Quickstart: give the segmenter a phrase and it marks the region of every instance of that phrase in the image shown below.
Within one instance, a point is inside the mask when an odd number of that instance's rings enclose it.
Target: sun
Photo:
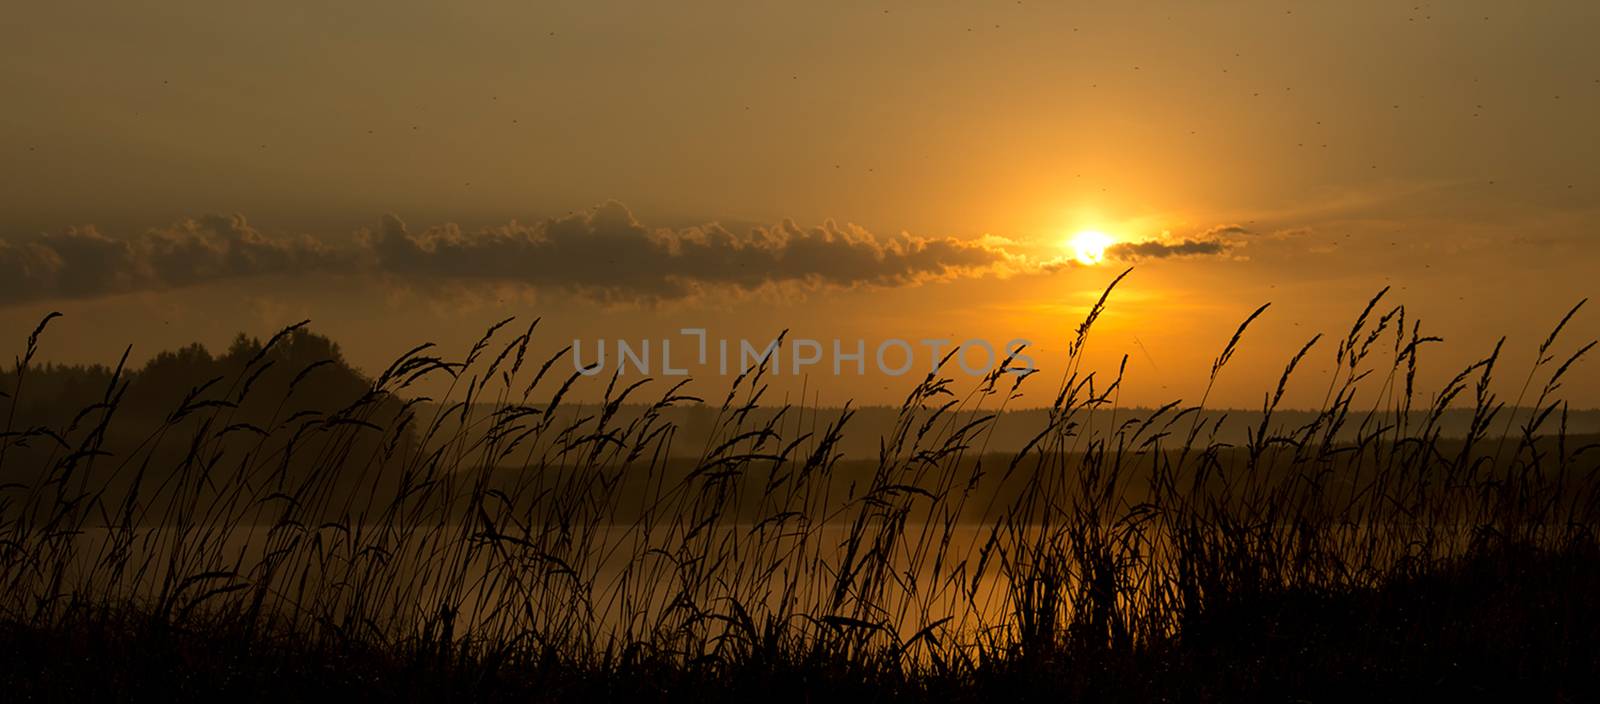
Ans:
[[[1103,232],[1092,230],[1087,230],[1076,233],[1065,244],[1073,253],[1078,262],[1085,265],[1097,265],[1104,261],[1107,248],[1114,244],[1116,240]]]

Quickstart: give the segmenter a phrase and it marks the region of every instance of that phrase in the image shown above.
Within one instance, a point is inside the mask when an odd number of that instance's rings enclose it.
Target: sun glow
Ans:
[[[1096,265],[1102,263],[1105,259],[1106,249],[1115,243],[1115,239],[1102,232],[1091,230],[1085,230],[1075,234],[1065,243],[1066,247],[1072,251],[1076,260],[1085,265]]]

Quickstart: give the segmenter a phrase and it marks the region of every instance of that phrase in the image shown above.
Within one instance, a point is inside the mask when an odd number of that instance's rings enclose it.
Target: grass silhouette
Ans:
[[[675,386],[610,377],[603,400],[561,426],[552,422],[583,376],[528,354],[537,326],[495,325],[459,360],[419,345],[346,394],[303,403],[342,363],[293,353],[302,325],[228,355],[219,376],[169,393],[175,403],[130,437],[115,434],[131,382],[123,364],[106,371],[95,401],[52,426],[21,423],[46,317],[0,389],[9,410],[0,447],[0,650],[6,688],[26,696],[476,699],[812,700],[816,699],[1182,701],[1520,696],[1579,699],[1595,693],[1600,647],[1597,444],[1567,433],[1560,381],[1594,343],[1556,352],[1575,306],[1543,342],[1512,411],[1490,391],[1501,346],[1425,398],[1415,387],[1419,350],[1436,342],[1379,292],[1333,346],[1338,370],[1314,419],[1288,428],[1273,419],[1295,369],[1325,342],[1318,335],[1291,358],[1244,445],[1221,443],[1204,403],[1118,417],[1120,379],[1085,370],[1082,352],[1116,282],[1078,328],[1044,425],[1019,453],[985,452],[991,422],[1030,380],[1001,363],[970,392],[935,372],[911,388],[868,471],[845,471],[838,448],[851,414],[818,426],[802,406],[759,415],[767,370],[740,375],[719,400],[705,446],[683,460],[665,410],[696,400]],[[1207,397],[1264,307],[1243,322],[1210,367]],[[1444,437],[1438,419],[1461,405],[1472,410],[1465,437]],[[444,381],[450,392],[437,400],[407,395],[422,380]],[[643,413],[619,413],[654,388]]]

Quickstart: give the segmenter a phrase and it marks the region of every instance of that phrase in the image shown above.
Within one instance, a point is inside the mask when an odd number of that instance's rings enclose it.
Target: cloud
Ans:
[[[1181,256],[1215,255],[1224,253],[1229,247],[1227,243],[1219,240],[1206,240],[1185,239],[1172,242],[1152,241],[1118,243],[1106,249],[1107,257],[1123,260],[1162,258]]]
[[[1207,230],[1200,236],[1202,239],[1211,240],[1233,237],[1250,236],[1257,233],[1247,228],[1237,224],[1227,224],[1215,226]]]
[[[1141,241],[1117,243],[1107,248],[1105,253],[1108,258],[1126,261],[1145,259],[1222,255],[1238,248],[1247,246],[1262,235],[1257,231],[1243,225],[1230,223],[1213,226],[1192,236],[1173,238],[1170,233],[1163,231],[1160,238]]]
[[[383,272],[404,278],[523,283],[538,287],[568,290],[603,299],[670,299],[688,296],[708,286],[726,286],[748,291],[774,284],[899,286],[939,279],[1001,271],[1012,259],[1005,251],[984,243],[908,236],[879,237],[856,226],[841,226],[831,221],[805,229],[789,220],[775,227],[757,227],[740,236],[716,224],[673,230],[647,228],[619,203],[610,202],[590,211],[525,226],[516,223],[469,233],[452,224],[413,233],[396,216],[385,217],[379,229],[363,238]]]
[[[304,271],[351,265],[347,253],[338,253],[310,238],[270,239],[250,227],[242,215],[186,219],[168,228],[148,230],[131,237],[117,238],[102,233],[93,226],[75,227],[56,233],[17,238],[0,238],[0,304],[52,298],[84,298],[146,290],[160,290],[247,276]]]
[[[360,233],[353,244],[336,245],[311,237],[269,238],[252,228],[242,216],[209,216],[123,238],[110,237],[89,226],[58,233],[0,240],[0,305],[47,298],[81,298],[153,290],[265,275],[317,272],[374,274],[409,283],[466,282],[523,284],[542,289],[558,289],[606,300],[665,300],[685,297],[712,286],[747,291],[783,284],[814,286],[900,286],[950,278],[1012,273],[1030,268],[1026,261],[1008,253],[998,241],[875,235],[861,228],[829,221],[815,227],[802,227],[790,221],[737,234],[714,223],[676,230],[645,227],[620,203],[609,202],[590,211],[530,224],[512,223],[471,232],[451,223],[414,232],[397,216],[385,216],[376,229]]]

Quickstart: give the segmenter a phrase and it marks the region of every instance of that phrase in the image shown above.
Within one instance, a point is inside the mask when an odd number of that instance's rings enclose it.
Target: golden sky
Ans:
[[[1057,371],[1069,334],[1107,281],[1132,265],[1093,341],[1092,358],[1109,372],[1128,353],[1127,402],[1194,399],[1212,358],[1252,309],[1274,304],[1251,331],[1217,403],[1256,406],[1286,360],[1315,331],[1342,333],[1378,289],[1446,343],[1423,356],[1435,384],[1483,354],[1504,334],[1516,381],[1549,327],[1578,300],[1593,295],[1600,252],[1600,5],[1590,2],[1155,2],[367,2],[335,3],[33,3],[8,10],[0,52],[0,326],[19,344],[44,311],[62,310],[46,352],[61,361],[111,361],[131,342],[135,359],[194,339],[219,346],[239,330],[261,335],[303,318],[340,341],[355,363],[372,369],[422,339],[468,346],[482,328],[508,315],[541,316],[551,351],[577,338],[663,338],[686,326],[755,341],[785,328],[816,339],[1029,338],[1039,367]],[[805,383],[825,401],[896,402],[907,380],[816,378]],[[1087,229],[1117,241],[1097,266],[1074,264],[1066,240]],[[1565,390],[1583,406],[1600,400],[1600,374],[1581,367]],[[1574,344],[1600,331],[1588,310],[1569,329]],[[1290,398],[1314,404],[1325,388],[1309,379]],[[1331,361],[1331,341],[1312,354]]]

